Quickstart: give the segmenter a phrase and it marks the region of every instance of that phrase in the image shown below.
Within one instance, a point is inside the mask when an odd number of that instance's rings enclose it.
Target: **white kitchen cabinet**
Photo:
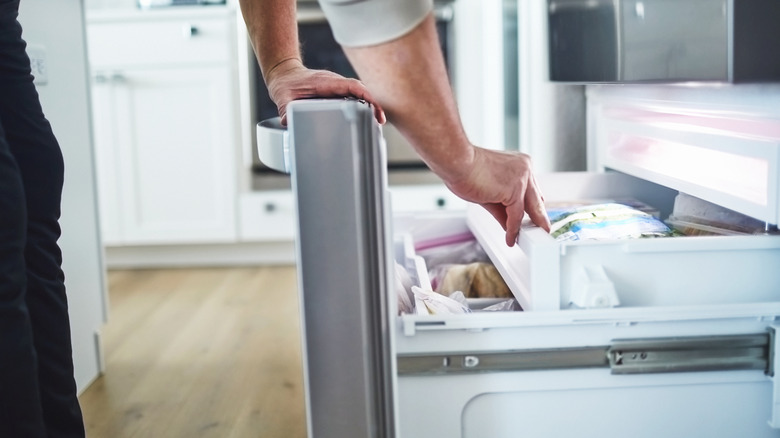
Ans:
[[[209,14],[193,8],[185,8],[180,11],[138,11],[90,20],[88,32],[92,74],[93,114],[102,235],[107,246],[159,244],[228,243],[237,239],[235,157],[238,138],[233,15],[221,9]]]
[[[239,201],[240,221],[239,232],[240,240],[249,242],[291,241],[295,239],[296,210],[294,197],[292,192],[288,190],[268,190],[248,193],[242,195]]]

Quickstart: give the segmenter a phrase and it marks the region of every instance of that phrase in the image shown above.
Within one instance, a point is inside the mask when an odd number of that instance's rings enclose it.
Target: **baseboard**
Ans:
[[[294,242],[290,241],[276,242],[190,245],[154,245],[132,246],[114,246],[105,248],[105,262],[107,268],[150,268],[208,266],[274,265],[282,265],[295,264],[296,259]]]

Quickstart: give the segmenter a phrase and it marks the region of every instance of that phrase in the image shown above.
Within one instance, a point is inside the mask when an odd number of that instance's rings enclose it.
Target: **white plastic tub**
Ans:
[[[766,302],[780,300],[780,236],[709,236],[597,241],[558,242],[542,230],[527,222],[523,226],[517,246],[510,248],[503,243],[503,231],[489,214],[476,205],[468,210],[468,225],[478,238],[525,310],[548,310],[616,306],[629,307]],[[597,174],[576,173],[542,175],[537,178],[548,202],[584,199],[618,199],[630,196],[660,209],[662,218],[668,216],[676,192],[648,182],[617,173]]]

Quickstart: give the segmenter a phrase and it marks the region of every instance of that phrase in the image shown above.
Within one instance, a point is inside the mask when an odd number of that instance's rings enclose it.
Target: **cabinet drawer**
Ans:
[[[392,207],[394,212],[414,212],[440,210],[462,210],[467,203],[455,195],[443,185],[422,185],[420,186],[391,186],[390,191],[392,202]]]
[[[90,60],[93,68],[111,68],[128,66],[165,65],[177,63],[209,63],[228,62],[231,58],[232,50],[231,23],[224,18],[182,17],[163,20],[91,23],[88,27],[88,43]]]
[[[297,216],[294,197],[290,191],[267,191],[243,194],[240,198],[240,221],[239,228],[241,241],[291,241],[295,239],[296,233]]]

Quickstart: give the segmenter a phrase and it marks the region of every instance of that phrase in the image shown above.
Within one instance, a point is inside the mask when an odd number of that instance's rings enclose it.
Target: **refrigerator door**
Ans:
[[[382,135],[368,104],[354,100],[306,100],[292,103],[289,107],[289,137],[291,178],[297,204],[298,228],[297,250],[302,325],[308,430],[310,437],[390,438],[396,436],[394,396],[395,379],[393,333],[389,316],[395,313],[393,301],[388,301],[391,261],[386,188],[386,162]]]

